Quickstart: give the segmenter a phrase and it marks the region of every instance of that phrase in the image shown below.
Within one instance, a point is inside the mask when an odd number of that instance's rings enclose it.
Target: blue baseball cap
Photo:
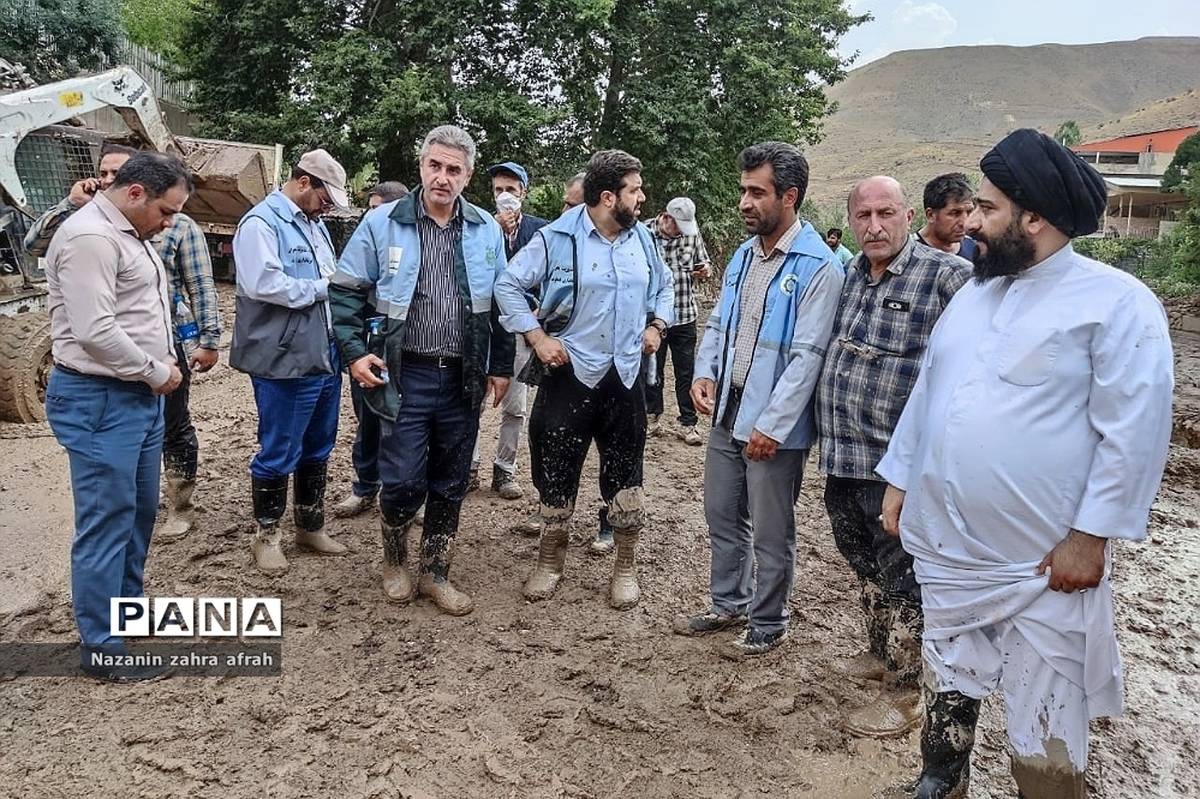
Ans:
[[[529,183],[528,173],[521,165],[511,161],[493,165],[486,170],[490,176],[494,176],[497,172],[508,172],[514,174],[519,180],[524,187],[528,187]]]

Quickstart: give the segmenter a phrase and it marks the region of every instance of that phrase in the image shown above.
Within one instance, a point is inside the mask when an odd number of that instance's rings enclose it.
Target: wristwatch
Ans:
[[[667,327],[666,323],[661,319],[656,318],[649,323],[646,327],[652,327],[656,329],[660,334],[664,333]]]

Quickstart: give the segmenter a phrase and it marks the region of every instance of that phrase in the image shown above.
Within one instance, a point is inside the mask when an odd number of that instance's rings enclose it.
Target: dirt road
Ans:
[[[670,635],[671,616],[698,607],[705,599],[708,558],[701,503],[703,451],[670,438],[652,439],[645,460],[651,522],[641,553],[642,602],[630,613],[609,610],[604,597],[611,561],[586,554],[597,503],[595,461],[588,464],[564,582],[552,602],[524,602],[519,588],[535,556],[536,542],[507,530],[532,508],[532,501],[505,502],[486,490],[468,497],[454,569],[460,585],[474,593],[477,610],[465,619],[447,618],[422,602],[404,609],[388,604],[379,588],[380,534],[371,516],[333,525],[352,552],[339,560],[296,554],[286,578],[270,580],[248,568],[248,460],[255,447],[255,417],[248,379],[222,365],[193,386],[193,410],[202,443],[200,531],[181,543],[152,546],[147,571],[148,596],[281,596],[286,616],[282,678],[176,679],[135,687],[104,685],[80,678],[38,678],[0,683],[0,797],[609,797],[865,797],[917,768],[917,736],[884,742],[854,740],[837,728],[842,711],[872,697],[874,689],[832,679],[830,660],[859,652],[862,633],[851,575],[834,548],[821,500],[822,479],[811,469],[797,511],[800,532],[792,640],[762,662],[734,664],[717,656],[712,643]],[[1200,450],[1175,444],[1147,542],[1117,546],[1115,582],[1128,689],[1127,715],[1092,725],[1094,797],[1200,797],[1200,767],[1192,749],[1200,738],[1200,538]],[[71,504],[64,457],[44,426],[5,426],[0,438],[0,640],[71,640],[75,634],[66,592]],[[1000,704],[988,701],[977,741],[972,797],[1011,797]],[[1200,409],[1200,336],[1177,341],[1180,410]],[[347,400],[333,465],[333,498],[350,486],[349,445],[354,428]],[[484,420],[484,456],[494,450],[495,411]]]

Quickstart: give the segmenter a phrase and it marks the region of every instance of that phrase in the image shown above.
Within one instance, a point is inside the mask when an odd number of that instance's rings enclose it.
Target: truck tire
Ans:
[[[46,385],[53,365],[49,316],[44,313],[22,313],[12,317],[0,318],[0,419],[15,422],[37,422],[45,420],[45,399]]]

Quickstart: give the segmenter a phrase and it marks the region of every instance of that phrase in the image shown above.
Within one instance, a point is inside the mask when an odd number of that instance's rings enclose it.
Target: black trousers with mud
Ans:
[[[176,342],[175,353],[182,377],[179,387],[164,397],[164,425],[163,458],[167,473],[190,480],[195,479],[198,463],[198,439],[189,411],[191,372],[186,354],[182,346]]]
[[[827,479],[824,498],[836,545],[860,580],[862,605],[866,619],[870,652],[887,663],[889,670],[895,672],[897,686],[917,687],[921,673],[920,639],[923,626],[920,589],[913,570],[913,558],[903,549],[899,538],[887,534],[879,521],[886,484],[881,481],[841,478],[830,475]]]
[[[568,365],[553,370],[540,386],[530,415],[529,428],[532,479],[543,505],[553,508],[573,507],[579,486],[582,469],[592,442],[596,443],[600,465],[599,481],[602,497],[607,504],[623,489],[641,486],[643,481],[643,460],[646,437],[646,407],[641,376],[629,389],[624,386],[615,369],[610,369],[596,388],[588,388],[575,377],[572,368]]]

